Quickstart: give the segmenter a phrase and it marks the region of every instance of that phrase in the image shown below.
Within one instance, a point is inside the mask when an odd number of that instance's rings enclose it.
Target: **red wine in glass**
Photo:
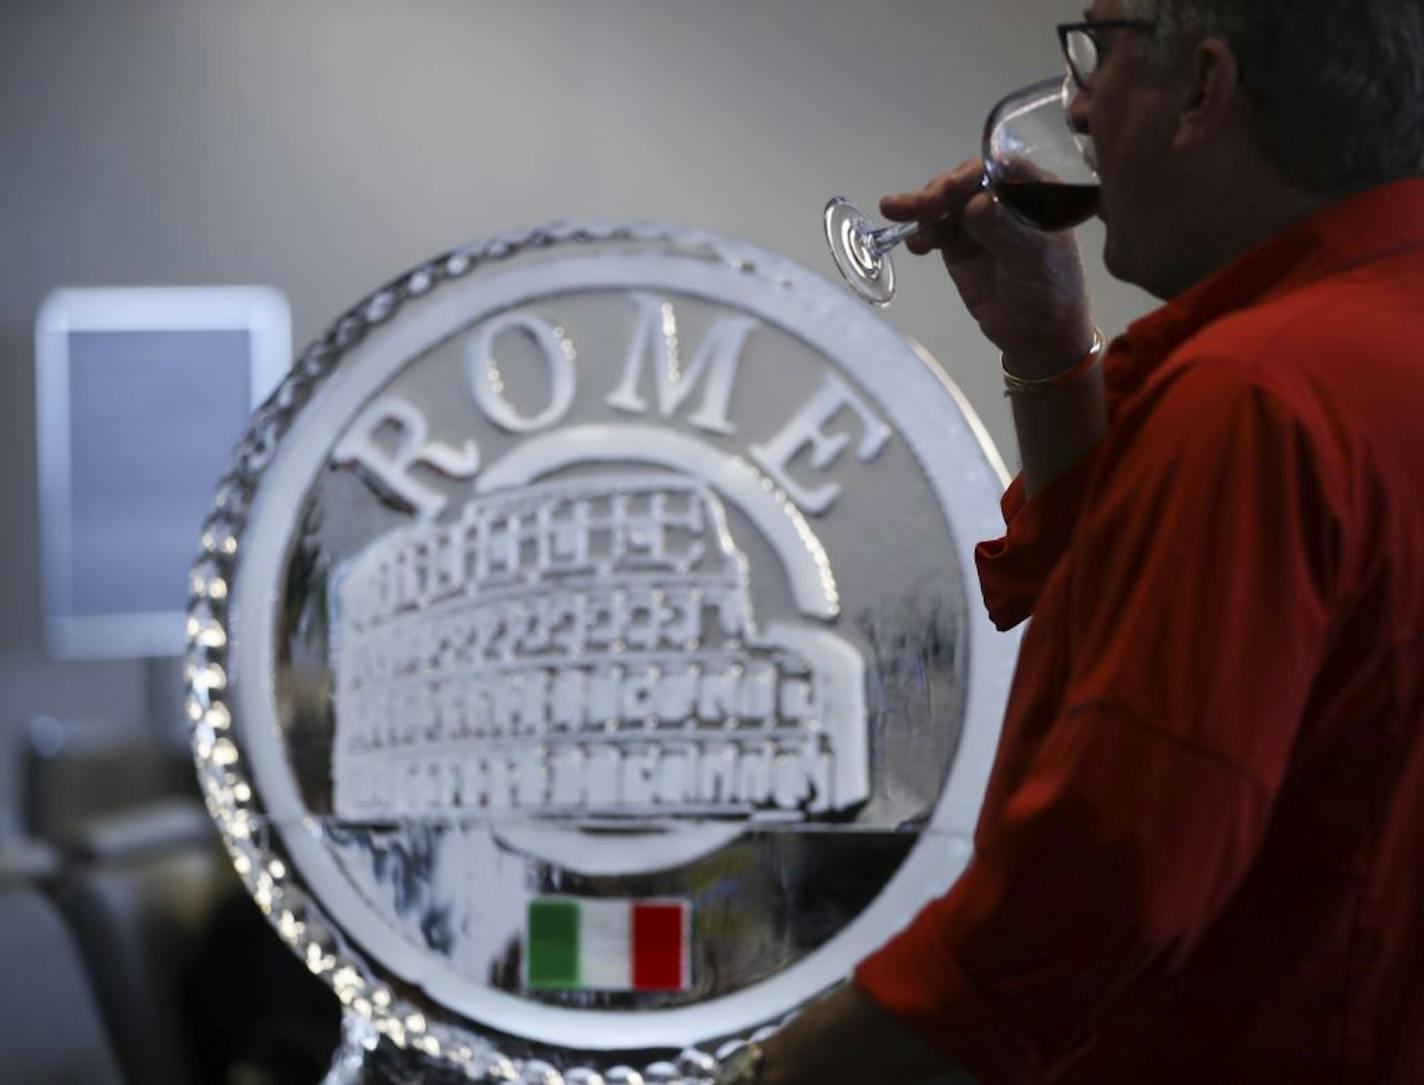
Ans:
[[[1071,184],[1047,181],[1015,181],[1003,180],[994,186],[993,192],[998,201],[1020,221],[1034,228],[1045,231],[1058,231],[1078,225],[1090,218],[1097,210],[1100,186],[1092,184]]]

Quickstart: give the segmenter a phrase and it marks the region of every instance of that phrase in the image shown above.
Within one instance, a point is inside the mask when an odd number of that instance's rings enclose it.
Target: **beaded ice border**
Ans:
[[[219,483],[200,537],[199,555],[190,572],[184,677],[192,747],[203,797],[239,876],[264,915],[311,972],[329,984],[348,1014],[364,1024],[369,1044],[383,1037],[399,1048],[413,1050],[461,1070],[470,1080],[528,1085],[672,1085],[710,1081],[723,1061],[750,1040],[762,1040],[787,1021],[763,1026],[746,1037],[727,1040],[712,1053],[689,1046],[673,1060],[659,1060],[642,1067],[616,1066],[604,1071],[581,1066],[561,1071],[543,1059],[509,1057],[476,1032],[448,1022],[433,1020],[384,984],[293,875],[268,839],[258,801],[233,734],[228,699],[228,604],[251,500],[285,432],[340,359],[371,327],[388,322],[406,301],[425,296],[441,283],[460,279],[475,269],[535,249],[570,243],[647,242],[706,248],[740,273],[761,274],[755,264],[723,256],[712,236],[648,225],[553,224],[460,247],[403,275],[351,308],[301,354],[275,392],[254,413]]]

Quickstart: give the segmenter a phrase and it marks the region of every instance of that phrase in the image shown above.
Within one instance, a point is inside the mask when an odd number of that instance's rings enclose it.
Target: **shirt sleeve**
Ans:
[[[1013,480],[1000,501],[1007,532],[999,538],[979,543],[975,552],[976,565],[986,609],[996,628],[1003,632],[1026,620],[1034,611],[1040,593],[1068,545],[1103,447],[1101,442],[1085,454],[1080,461],[1028,500],[1022,473]],[[1106,404],[1110,425],[1141,384],[1144,369],[1137,357],[1137,349],[1128,337],[1121,337],[1110,346],[1104,362]]]
[[[971,1071],[990,1081],[1038,1081],[1091,1045],[1097,1018],[1145,969],[1169,967],[1188,953],[1243,878],[1259,848],[1321,654],[1341,525],[1314,441],[1300,415],[1235,364],[1187,369],[1151,411],[1149,429],[1117,430],[1104,452],[1114,463],[1089,492],[1073,542],[1068,585],[1034,623],[1069,623],[1071,645],[1064,696],[1031,761],[998,808],[980,818],[975,858],[950,893],[926,907],[907,929],[857,968],[858,985]]]
[[[1095,449],[1027,501],[1022,473],[1014,478],[1000,502],[1007,530],[1005,536],[977,544],[975,559],[985,606],[994,625],[1003,632],[1031,616],[1042,588],[1066,548],[1098,455]]]

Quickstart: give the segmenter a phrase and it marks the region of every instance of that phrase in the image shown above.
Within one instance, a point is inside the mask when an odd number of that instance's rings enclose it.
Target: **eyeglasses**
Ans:
[[[1154,21],[1139,19],[1116,19],[1058,25],[1057,31],[1070,74],[1078,87],[1082,89],[1098,68],[1103,50],[1096,36],[1098,32],[1106,30],[1128,30],[1151,33],[1158,29]]]

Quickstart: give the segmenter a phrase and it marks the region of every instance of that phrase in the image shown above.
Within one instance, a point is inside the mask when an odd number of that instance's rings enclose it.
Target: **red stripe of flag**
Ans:
[[[632,959],[632,984],[635,990],[682,990],[684,986],[686,956],[685,937],[686,906],[676,903],[634,903],[631,925]]]

